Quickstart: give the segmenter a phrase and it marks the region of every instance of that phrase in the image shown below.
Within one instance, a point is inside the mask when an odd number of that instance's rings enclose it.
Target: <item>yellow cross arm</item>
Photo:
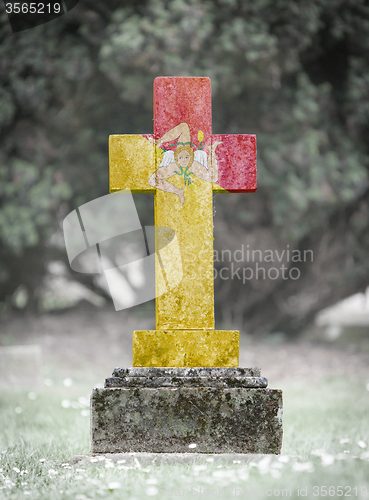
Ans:
[[[129,189],[133,192],[141,192],[154,193],[156,189],[148,184],[148,179],[156,171],[156,157],[158,148],[146,138],[141,135],[111,135],[109,138],[109,152],[110,192],[115,192],[124,189]]]

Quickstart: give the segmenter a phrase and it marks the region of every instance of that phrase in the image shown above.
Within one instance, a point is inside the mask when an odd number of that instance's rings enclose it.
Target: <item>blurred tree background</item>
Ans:
[[[116,133],[152,133],[152,86],[155,76],[210,76],[213,84],[213,133],[256,133],[258,138],[258,191],[254,194],[215,195],[215,248],[261,250],[313,250],[314,262],[291,262],[284,256],[281,262],[258,262],[264,267],[298,267],[300,279],[251,279],[215,280],[217,326],[236,325],[249,333],[281,331],[294,334],[310,323],[317,311],[365,287],[369,284],[369,139],[369,8],[366,0],[132,0],[82,0],[69,14],[39,27],[12,34],[4,8],[0,2],[0,307],[3,312],[15,307],[14,297],[22,289],[25,295],[24,310],[38,312],[43,283],[50,270],[50,262],[67,261],[61,233],[61,221],[70,210],[108,192],[108,135]],[[93,277],[70,272],[70,276],[94,290]],[[249,262],[237,262],[236,268],[251,267],[255,271],[256,262]],[[214,262],[218,270],[229,262]]]

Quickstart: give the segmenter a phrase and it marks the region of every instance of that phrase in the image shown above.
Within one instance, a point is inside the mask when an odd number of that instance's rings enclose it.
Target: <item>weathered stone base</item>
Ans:
[[[189,451],[189,445],[196,444],[196,453],[250,453],[279,454],[282,446],[282,391],[263,388],[250,388],[252,378],[257,387],[266,386],[266,379],[261,377],[257,369],[230,368],[231,372],[227,375],[227,368],[192,368],[190,372],[183,367],[184,372],[172,374],[165,368],[147,369],[147,377],[133,369],[115,369],[113,378],[107,379],[105,389],[94,389],[91,398],[91,429],[93,453],[141,452],[158,453],[185,453]],[[188,380],[190,374],[196,382],[197,386],[189,386]],[[237,379],[237,387],[229,386],[231,377]],[[159,387],[157,379],[165,379],[166,387]],[[124,379],[129,386],[123,387],[119,378]],[[170,376],[173,380],[168,387]]]

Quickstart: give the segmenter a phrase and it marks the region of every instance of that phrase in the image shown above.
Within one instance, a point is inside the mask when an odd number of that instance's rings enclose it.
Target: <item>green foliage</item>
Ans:
[[[226,106],[231,105],[230,115],[236,131],[249,127],[250,131],[258,132],[259,154],[259,187],[269,200],[270,216],[275,230],[287,241],[300,241],[314,226],[326,223],[337,208],[355,199],[368,181],[368,150],[366,144],[359,144],[356,137],[350,137],[345,123],[336,119],[339,109],[354,102],[359,103],[355,124],[368,124],[368,87],[364,61],[352,55],[349,63],[353,69],[346,76],[351,84],[349,92],[337,103],[334,86],[340,86],[341,82],[323,81],[319,84],[313,83],[314,75],[304,67],[312,52],[320,55],[325,48],[319,41],[322,31],[336,43],[346,37],[350,28],[344,25],[349,9],[342,8],[341,2],[315,2],[298,4],[291,2],[255,2],[251,5],[239,2],[218,2],[215,9],[213,2],[183,1],[149,1],[147,8],[137,13],[131,8],[120,8],[115,11],[100,52],[100,67],[121,91],[122,98],[151,104],[150,84],[156,75],[207,75],[212,77],[213,90],[224,115]],[[351,14],[351,23],[366,26],[366,22],[353,7]],[[351,36],[357,38],[356,42],[364,43],[352,29]],[[247,106],[249,111],[241,113]]]
[[[315,0],[310,2],[283,0],[155,0],[104,3],[96,0],[50,23],[12,35],[3,11],[0,16],[0,70],[1,186],[0,246],[5,253],[38,244],[45,245],[67,211],[108,191],[107,135],[115,133],[143,133],[152,131],[152,81],[158,75],[205,75],[212,78],[214,131],[226,133],[257,133],[258,140],[259,192],[254,196],[238,198],[237,210],[231,202],[219,202],[218,215],[230,230],[247,234],[261,226],[281,243],[289,242],[296,246],[323,228],[333,229],[332,222],[342,213],[353,244],[344,251],[352,254],[364,243],[364,217],[354,213],[353,206],[362,204],[368,187],[369,79],[367,37],[369,22],[369,8],[360,0]],[[23,283],[15,271],[7,278]],[[16,260],[10,266],[17,267]]]
[[[51,236],[50,229],[54,226],[53,219],[62,201],[68,199],[71,195],[71,190],[68,184],[60,180],[55,180],[55,173],[51,167],[47,167],[41,170],[34,165],[14,157],[9,166],[0,166],[0,196],[4,205],[0,213],[0,232],[3,244],[19,254],[24,247],[35,245]]]

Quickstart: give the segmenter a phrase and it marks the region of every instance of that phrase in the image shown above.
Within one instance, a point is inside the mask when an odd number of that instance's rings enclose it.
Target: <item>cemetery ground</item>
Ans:
[[[369,352],[351,343],[337,346],[309,341],[305,337],[289,342],[280,335],[263,339],[241,336],[240,366],[260,366],[269,383],[269,387],[282,389],[284,396],[284,437],[281,457],[265,456],[253,458],[246,464],[237,456],[230,455],[220,461],[215,456],[196,455],[196,447],[189,448],[190,459],[181,464],[160,464],[137,457],[126,457],[114,462],[108,455],[98,458],[90,456],[74,464],[70,458],[90,452],[89,419],[89,396],[93,387],[104,382],[115,366],[131,366],[133,328],[153,328],[153,320],[145,316],[138,320],[127,312],[116,313],[110,308],[98,309],[78,309],[68,312],[31,318],[21,316],[4,318],[0,323],[2,345],[39,344],[42,349],[41,385],[18,388],[6,386],[0,387],[0,498],[65,499],[82,500],[92,498],[138,499],[153,497],[162,499],[183,498],[271,498],[277,497],[300,498],[341,497],[369,498]]]

